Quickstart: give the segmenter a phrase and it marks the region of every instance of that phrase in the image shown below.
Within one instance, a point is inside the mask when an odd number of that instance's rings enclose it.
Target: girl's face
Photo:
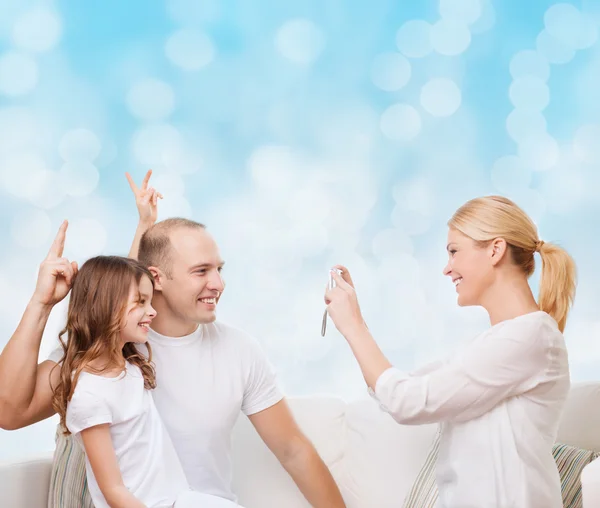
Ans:
[[[156,315],[156,312],[151,305],[153,290],[152,282],[144,275],[140,281],[139,285],[132,283],[129,293],[125,315],[124,324],[121,330],[121,343],[125,344],[130,342],[135,343],[143,343],[147,342],[147,337],[150,324]]]
[[[444,274],[450,277],[455,286],[458,297],[457,305],[462,306],[480,305],[485,292],[493,282],[494,278],[493,268],[495,264],[493,258],[493,246],[487,247],[479,247],[471,238],[450,227],[448,234],[448,243],[447,248],[449,257],[449,261],[444,270]]]

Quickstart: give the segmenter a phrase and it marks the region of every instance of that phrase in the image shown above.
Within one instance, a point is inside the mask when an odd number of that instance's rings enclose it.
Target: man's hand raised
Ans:
[[[129,173],[125,173],[131,189],[134,195],[141,223],[149,227],[157,221],[157,200],[164,198],[157,190],[151,187],[148,187],[150,178],[152,174],[152,170],[149,170],[145,176],[140,187],[138,187]]]
[[[71,262],[67,259],[62,257],[65,243],[68,222],[64,221],[61,225],[46,257],[40,266],[37,282],[32,301],[45,306],[53,306],[65,298],[71,288],[79,267],[75,261]]]

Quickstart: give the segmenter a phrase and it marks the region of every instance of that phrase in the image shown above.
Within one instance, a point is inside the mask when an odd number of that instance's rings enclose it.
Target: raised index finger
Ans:
[[[66,231],[68,226],[68,222],[66,219],[61,225],[47,255],[47,259],[54,259],[62,257],[66,236]]]

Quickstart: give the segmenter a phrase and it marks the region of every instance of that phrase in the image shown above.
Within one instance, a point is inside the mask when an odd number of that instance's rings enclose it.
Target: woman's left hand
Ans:
[[[347,338],[349,334],[353,331],[359,330],[366,327],[363,319],[352,279],[347,269],[339,264],[333,267],[342,270],[342,276],[332,269],[332,276],[336,283],[336,287],[332,289],[327,289],[325,293],[325,302],[327,306],[328,313],[339,332]]]

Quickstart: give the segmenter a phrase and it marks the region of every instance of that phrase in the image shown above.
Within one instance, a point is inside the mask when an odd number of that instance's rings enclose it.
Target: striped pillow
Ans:
[[[60,426],[58,426],[55,440],[56,446],[53,459],[48,500],[48,508],[94,508],[88,489],[84,453],[80,446],[76,443],[71,435],[65,437]]]
[[[558,467],[560,475],[563,504],[565,508],[582,508],[582,495],[581,474],[585,466],[600,456],[600,453],[582,449],[567,445],[556,443],[553,448],[553,455]]]
[[[582,449],[557,442],[553,447],[553,456],[557,465],[561,481],[562,500],[564,508],[582,508],[582,489],[580,477],[584,467],[598,457],[600,453]],[[435,476],[435,469],[441,436],[441,432],[438,431],[423,465],[412,487],[404,501],[403,508],[434,508],[438,498],[438,491]]]
[[[438,491],[436,481],[435,471],[441,436],[441,432],[439,428],[431,445],[425,461],[404,501],[403,508],[434,508],[438,498]]]

